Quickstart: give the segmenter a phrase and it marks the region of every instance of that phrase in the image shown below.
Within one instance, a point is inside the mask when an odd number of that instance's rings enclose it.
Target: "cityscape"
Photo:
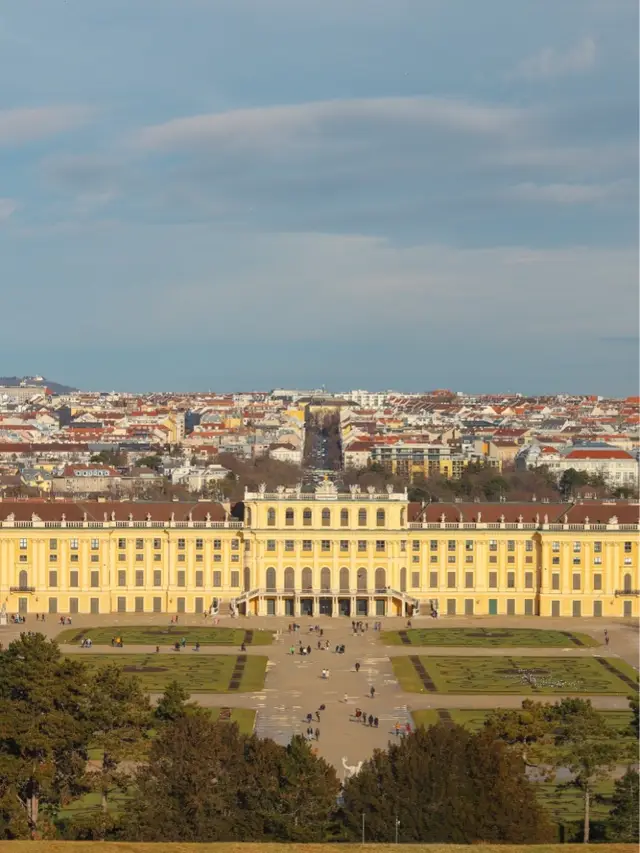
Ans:
[[[76,0],[21,0],[0,7],[0,853],[637,853],[640,845],[640,525],[639,8],[637,0]]]

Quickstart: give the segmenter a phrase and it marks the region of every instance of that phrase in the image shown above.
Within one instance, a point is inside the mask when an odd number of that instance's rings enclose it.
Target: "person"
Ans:
[[[185,648],[186,646],[186,638],[183,636],[181,639],[180,643],[182,648]]]
[[[399,722],[396,722],[394,727],[396,736],[399,736],[401,727]]]
[[[246,652],[246,645],[244,641],[241,644],[240,650],[243,652]]]
[[[346,692],[344,695],[344,702],[347,703],[348,701],[348,695]]]
[[[355,664],[355,669],[356,673],[358,673],[360,669],[360,664],[361,663],[357,662]]]
[[[373,726],[373,719],[374,721],[373,715],[370,714],[368,718],[368,722],[370,728],[371,727]]]
[[[45,620],[45,614],[43,614],[45,613],[41,614],[41,621],[44,622]]]
[[[378,717],[374,717],[374,727],[377,728],[378,728],[379,724],[379,720]]]
[[[179,652],[181,647],[180,648],[180,644],[177,640],[174,645],[174,650],[177,652]]]
[[[320,713],[318,709],[315,713],[316,718],[317,722],[320,722]]]
[[[340,652],[340,645],[336,645],[335,652],[337,654],[341,653]]]
[[[605,642],[606,646],[608,646],[610,641],[608,630],[605,629],[604,634]]]
[[[290,648],[290,654],[293,655],[295,654],[295,647],[292,645]]]
[[[114,647],[115,645],[115,637],[112,637],[111,640],[111,646]]]
[[[319,707],[319,711],[323,711],[326,710],[326,706],[325,704],[321,704]]]
[[[317,643],[317,649],[320,650],[322,649],[322,645],[320,640],[318,640]]]
[[[160,647],[158,646],[156,646],[156,650],[155,648],[156,653],[160,653]]]
[[[320,637],[323,637],[324,633],[324,629],[320,629]]]
[[[310,645],[308,645],[307,648],[307,655],[310,655],[312,650]]]
[[[370,695],[372,699],[374,698],[375,694],[375,687],[372,685],[370,689]]]
[[[405,726],[405,729],[406,735],[410,735],[411,733],[411,726],[409,722],[407,722]]]
[[[311,713],[308,713],[307,716],[307,722],[310,724],[312,722],[313,716]]]
[[[315,732],[315,739],[318,740],[319,740],[320,734],[320,732],[319,728],[316,727]]]
[[[200,648],[200,643],[198,642],[195,643],[194,651],[199,652]]]
[[[360,708],[356,708],[355,711],[355,716],[357,720],[359,720],[361,716],[362,712]]]

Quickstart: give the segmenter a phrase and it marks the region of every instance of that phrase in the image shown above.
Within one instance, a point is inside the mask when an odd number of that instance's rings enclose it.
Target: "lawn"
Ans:
[[[381,634],[381,641],[387,645],[402,645],[456,647],[462,646],[477,647],[546,648],[592,647],[600,645],[598,641],[586,634],[556,630],[533,629],[445,628],[432,628],[430,629],[409,629],[405,631],[388,631]]]
[[[404,690],[418,693],[505,694],[529,695],[534,694],[610,694],[625,695],[638,690],[637,674],[631,666],[619,659],[548,657],[430,657],[394,656],[392,660],[394,673]]]
[[[125,653],[89,654],[82,659],[92,669],[114,662],[122,667],[125,672],[139,676],[144,688],[151,693],[162,693],[167,683],[176,679],[191,693],[210,693],[249,692],[263,689],[267,660],[265,656],[244,655],[199,655],[195,653],[180,652],[169,654],[129,654]]]
[[[233,842],[196,844],[182,843],[171,844],[167,843],[158,844],[122,842],[102,842],[18,841],[0,842],[0,853],[266,853],[319,853],[335,853],[336,844],[291,844],[237,843]],[[605,849],[602,845],[566,844],[519,845],[497,844],[452,845],[428,844],[397,845],[393,844],[340,844],[340,851],[347,853],[396,853],[403,849],[410,853],[487,853],[601,853]],[[637,853],[635,845],[606,844],[606,853]]]
[[[446,710],[430,709],[412,710],[412,717],[415,725],[428,727],[439,722],[449,722],[466,726],[473,731],[477,731],[482,727],[487,716],[491,713],[491,709],[450,709]],[[631,722],[632,716],[630,711],[600,711],[599,713],[604,717],[608,725],[614,730],[627,729]]]
[[[151,625],[149,626],[111,626],[77,629],[66,629],[56,636],[56,641],[60,644],[80,645],[84,638],[91,638],[93,645],[110,645],[113,638],[120,637],[125,645],[173,646],[175,642],[184,638],[191,647],[198,641],[201,645],[240,646],[243,642],[247,645],[270,645],[273,640],[273,632],[266,630],[246,630],[238,628],[170,625]]]

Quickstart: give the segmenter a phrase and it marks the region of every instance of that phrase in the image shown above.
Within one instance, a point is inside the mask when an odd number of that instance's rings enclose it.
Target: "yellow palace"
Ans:
[[[639,504],[619,502],[544,503],[409,503],[406,493],[351,490],[340,494],[330,482],[311,492],[281,487],[271,494],[262,487],[234,506],[210,502],[0,501],[0,600],[7,613],[245,613],[294,617],[324,615],[353,617],[420,614],[637,617],[640,586],[638,559]]]

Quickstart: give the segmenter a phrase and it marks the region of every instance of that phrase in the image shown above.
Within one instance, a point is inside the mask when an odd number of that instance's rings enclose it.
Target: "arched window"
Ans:
[[[350,573],[348,567],[341,567],[339,575],[339,582],[340,592],[350,592]]]
[[[276,522],[276,512],[274,508],[269,508],[267,511],[267,526],[275,526]]]
[[[251,509],[247,506],[245,504],[244,511],[244,518],[245,526],[247,527],[251,527],[252,519],[251,513]]]
[[[347,527],[349,524],[349,511],[346,509],[341,509],[340,514],[340,525],[343,527]]]
[[[244,567],[244,591],[249,591],[251,588],[251,571],[250,567]]]
[[[331,570],[327,567],[323,567],[321,570],[321,591],[331,591]]]
[[[405,510],[403,507],[400,512],[400,526],[404,528],[405,523],[405,519],[406,515]]]
[[[378,568],[375,572],[375,592],[382,592],[386,590],[386,572],[384,568]]]
[[[284,575],[284,589],[287,591],[293,591],[295,588],[295,578],[294,569],[290,567],[285,568]]]
[[[312,571],[310,567],[305,567],[302,571],[302,591],[308,591],[312,589]]]
[[[368,587],[367,572],[367,568],[359,568],[357,571],[357,591],[367,591]]]
[[[407,572],[406,567],[402,567],[400,571],[400,592],[406,592],[407,586]]]
[[[360,509],[358,512],[358,526],[367,526],[367,509]]]
[[[624,575],[623,583],[623,587],[625,592],[631,591],[632,587],[632,574],[628,573]]]
[[[330,510],[326,508],[322,510],[321,516],[321,520],[322,526],[326,527],[330,527],[331,517]]]
[[[27,571],[23,570],[19,572],[19,587],[24,588],[28,587],[28,576]]]
[[[376,523],[377,527],[384,527],[385,525],[386,515],[384,509],[378,509],[376,513]]]
[[[285,526],[294,526],[294,510],[291,508],[287,508],[285,512]]]
[[[266,571],[266,591],[276,591],[276,571],[274,567],[269,567]]]
[[[303,526],[311,526],[312,522],[312,513],[310,509],[303,509]]]

